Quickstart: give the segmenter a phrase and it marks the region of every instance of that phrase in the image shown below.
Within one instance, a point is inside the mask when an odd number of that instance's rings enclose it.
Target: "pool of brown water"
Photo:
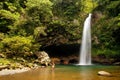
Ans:
[[[57,65],[54,70],[49,67],[50,68],[40,68],[32,70],[22,73],[15,74],[9,75],[0,76],[0,80],[120,80],[120,66],[114,66],[96,65],[86,66],[70,65]],[[97,75],[97,72],[100,71],[103,70],[111,73],[114,76],[109,77],[105,76],[101,76]]]

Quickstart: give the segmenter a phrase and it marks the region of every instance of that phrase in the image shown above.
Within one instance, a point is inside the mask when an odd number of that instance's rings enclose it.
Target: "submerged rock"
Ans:
[[[111,73],[104,71],[100,71],[99,70],[98,75],[105,76],[111,76]]]

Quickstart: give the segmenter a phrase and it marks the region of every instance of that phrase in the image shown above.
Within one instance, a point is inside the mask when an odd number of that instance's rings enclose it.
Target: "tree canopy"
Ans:
[[[0,3],[0,51],[2,52],[6,52],[6,53],[10,51],[13,53],[23,53],[38,50],[42,47],[48,46],[51,45],[57,45],[66,44],[81,43],[81,39],[83,26],[83,23],[88,14],[88,13],[92,13],[92,36],[93,48],[104,49],[111,49],[117,51],[119,51],[120,47],[120,41],[119,43],[120,37],[120,1],[108,0],[58,0],[1,0]],[[21,46],[25,46],[22,49]],[[35,50],[32,49],[33,46]]]

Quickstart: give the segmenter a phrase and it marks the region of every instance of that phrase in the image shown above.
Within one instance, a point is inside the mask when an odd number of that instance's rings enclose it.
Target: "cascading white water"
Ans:
[[[84,27],[83,31],[82,40],[81,46],[80,57],[79,64],[77,65],[91,65],[91,14],[92,16],[91,12],[88,17],[86,19],[84,23]]]

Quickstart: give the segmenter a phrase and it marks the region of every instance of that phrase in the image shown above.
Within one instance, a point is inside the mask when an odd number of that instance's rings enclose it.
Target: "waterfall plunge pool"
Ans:
[[[56,65],[55,69],[53,71],[50,67],[46,68],[40,68],[36,69],[21,73],[10,75],[0,76],[0,80],[120,80],[120,66],[112,66],[108,65],[110,66],[100,65],[91,65],[87,66],[87,65],[85,66],[81,65],[83,66],[75,65]],[[107,71],[111,73],[114,76],[110,77],[102,76],[97,75],[97,72],[102,70]]]

